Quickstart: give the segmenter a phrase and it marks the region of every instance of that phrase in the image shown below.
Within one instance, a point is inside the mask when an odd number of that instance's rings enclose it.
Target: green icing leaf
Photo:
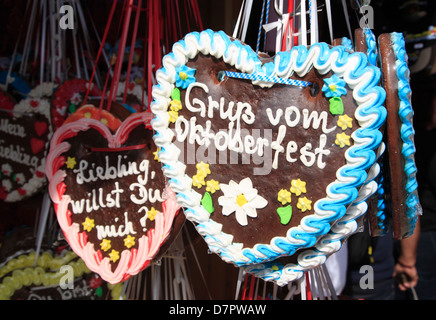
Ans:
[[[75,112],[76,110],[76,105],[72,104],[70,104],[68,110],[69,113],[71,114]]]
[[[288,224],[290,222],[292,215],[292,209],[291,205],[289,205],[285,207],[281,207],[277,209],[277,212],[281,220],[281,223],[284,225]]]
[[[100,297],[103,295],[103,289],[100,287],[99,286],[96,290],[96,294],[99,298]]]
[[[209,192],[206,192],[203,197],[201,201],[201,202],[203,206],[209,213],[210,214],[212,214],[214,211],[213,203],[211,195]]]
[[[333,98],[329,99],[330,105],[330,113],[333,115],[342,115],[344,112],[344,108],[342,100],[340,97],[331,97]]]
[[[181,101],[181,97],[180,90],[178,88],[174,88],[171,94],[171,96],[172,100],[176,100]]]

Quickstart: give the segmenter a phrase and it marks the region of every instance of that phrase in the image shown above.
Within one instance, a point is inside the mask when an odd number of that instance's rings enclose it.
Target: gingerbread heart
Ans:
[[[47,161],[46,172],[49,182],[49,193],[54,204],[58,220],[66,238],[72,248],[85,262],[89,269],[99,274],[105,280],[111,283],[119,283],[145,269],[158,253],[163,244],[174,238],[170,234],[175,223],[185,217],[178,214],[180,206],[176,203],[174,194],[167,186],[160,169],[161,164],[155,160],[156,147],[152,139],[153,134],[149,124],[151,117],[150,113],[138,113],[130,116],[123,122],[114,135],[100,120],[84,118],[65,124],[54,133]]]
[[[156,73],[157,84],[153,89],[152,112],[156,115],[151,124],[156,132],[154,139],[160,150],[158,156],[164,165],[163,169],[180,205],[184,206],[187,219],[193,222],[212,252],[219,254],[223,260],[240,266],[251,265],[293,255],[300,250],[312,248],[331,232],[334,240],[322,242],[322,247],[317,249],[324,257],[340,247],[348,226],[365,212],[365,201],[375,190],[372,181],[380,169],[375,162],[382,139],[380,128],[386,119],[385,92],[379,85],[380,70],[368,64],[366,54],[349,52],[344,46],[331,47],[322,42],[309,47],[297,46],[289,52],[281,52],[272,58],[257,55],[250,47],[219,32],[207,30],[200,33],[191,33],[173,46],[173,51],[163,58],[163,68]]]
[[[44,174],[45,162],[45,157],[48,151],[50,138],[52,133],[49,114],[49,102],[43,99],[23,99],[10,110],[10,103],[2,104],[7,109],[0,109],[0,129],[1,133],[0,144],[0,178],[1,182],[0,189],[0,199],[9,202],[15,202],[35,194],[46,184],[46,179]]]
[[[84,79],[74,79],[66,81],[57,87],[52,96],[51,101],[52,106],[51,115],[54,128],[60,127],[68,116],[73,113],[83,104],[85,96],[88,90],[89,81]],[[89,93],[89,97],[102,97],[102,92],[92,83]]]
[[[394,33],[379,35],[380,58],[383,75],[383,82],[386,89],[386,104],[388,115],[386,123],[388,151],[387,156],[386,180],[389,188],[390,207],[392,214],[392,228],[394,239],[400,240],[413,235],[419,217],[422,213],[422,208],[418,198],[417,168],[415,162],[415,155],[416,151],[414,141],[415,131],[413,125],[414,112],[411,101],[410,71],[408,65],[408,57],[406,51],[403,33]]]

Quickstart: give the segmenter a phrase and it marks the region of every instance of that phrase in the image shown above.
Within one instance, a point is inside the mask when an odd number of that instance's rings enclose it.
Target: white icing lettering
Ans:
[[[268,118],[271,124],[275,126],[278,125],[283,114],[283,110],[281,109],[277,109],[276,111],[276,115],[274,119],[271,108],[267,108],[266,111]]]
[[[325,169],[326,161],[331,152],[327,147],[327,135],[337,129],[336,120],[329,124],[329,113],[325,111],[318,111],[306,109],[301,109],[292,105],[285,108],[276,107],[272,108],[266,108],[264,116],[276,130],[264,128],[264,138],[254,134],[255,128],[250,131],[242,124],[250,125],[255,123],[256,116],[250,103],[238,101],[226,101],[225,97],[218,98],[209,95],[210,90],[206,84],[197,82],[189,85],[185,95],[185,104],[187,109],[195,115],[187,119],[182,115],[178,117],[175,123],[175,135],[178,142],[188,141],[188,146],[196,145],[201,147],[193,150],[197,152],[201,149],[205,154],[205,148],[211,147],[216,149],[207,149],[208,153],[215,155],[217,150],[221,152],[230,151],[243,156],[242,161],[247,160],[253,154],[263,158],[266,147],[270,147],[269,152],[273,151],[271,167],[278,170],[280,154],[284,155],[288,163],[294,163],[300,160],[307,168],[315,165],[320,169]],[[312,129],[321,131],[318,145],[314,145],[313,141],[300,145],[296,141],[288,139],[293,137],[295,131],[289,130],[301,127],[306,130]],[[149,197],[146,190],[142,190],[140,186],[131,185],[131,190],[138,189],[139,198],[133,195],[135,201],[141,204]],[[218,132],[213,132],[213,118],[218,116],[222,120],[228,120],[227,128],[219,128]],[[203,94],[208,98],[197,98]],[[197,117],[205,118],[201,123]],[[192,95],[195,88],[195,97]]]
[[[283,153],[285,151],[283,146],[281,146],[281,144],[286,134],[286,126],[282,125],[279,128],[279,130],[276,141],[275,141],[271,143],[271,147],[274,151],[275,149],[274,159],[272,164],[272,168],[275,169],[279,168],[278,167],[278,157],[279,153]]]
[[[108,237],[121,237],[132,234],[136,234],[136,231],[134,230],[132,222],[128,220],[128,214],[126,211],[124,214],[124,224],[120,225],[117,226],[113,224],[111,225],[96,225],[97,234],[97,238],[100,240],[104,239]]]
[[[9,119],[1,119],[0,126],[0,131],[4,133],[22,138],[26,137],[26,135],[25,128],[22,126],[18,124],[15,124],[9,123]]]
[[[29,154],[25,153],[25,149],[23,147],[15,145],[6,146],[0,145],[0,158],[10,160],[16,163],[24,165],[35,169],[39,166],[40,162],[40,160],[35,156],[30,156]]]
[[[326,134],[330,133],[336,129],[336,126],[329,128],[325,127],[327,126],[327,120],[328,114],[326,111],[322,111],[318,116],[318,112],[314,111],[313,110],[309,117],[309,112],[307,109],[303,109],[303,126],[304,130],[309,128],[311,124],[314,129],[318,129],[322,120],[322,132]]]

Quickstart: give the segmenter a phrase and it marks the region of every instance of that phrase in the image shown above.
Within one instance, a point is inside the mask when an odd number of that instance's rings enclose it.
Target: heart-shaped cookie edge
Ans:
[[[165,190],[162,210],[166,213],[160,212],[155,216],[155,227],[152,240],[145,235],[138,240],[138,249],[124,250],[121,254],[119,263],[115,271],[111,270],[109,258],[102,259],[92,244],[87,241],[80,231],[78,223],[71,223],[69,217],[71,213],[68,208],[70,197],[64,194],[65,190],[64,179],[67,173],[61,168],[65,160],[61,155],[70,149],[70,144],[64,140],[69,138],[81,131],[86,131],[91,128],[98,130],[108,141],[109,147],[115,148],[120,146],[127,140],[131,130],[140,125],[148,127],[152,116],[148,113],[134,113],[123,122],[114,135],[110,131],[107,127],[98,120],[82,118],[76,121],[62,125],[54,134],[50,145],[50,151],[47,157],[46,174],[49,181],[49,194],[54,204],[59,224],[67,240],[74,252],[82,258],[90,270],[97,273],[106,281],[113,284],[119,283],[140,272],[148,266],[170,234],[174,218],[180,208],[175,199],[175,194],[168,186]]]
[[[258,57],[251,48],[238,41],[233,41],[224,33],[207,30],[200,33],[189,33],[184,39],[174,44],[172,52],[163,58],[163,68],[156,72],[157,85],[153,87],[153,101],[150,107],[155,116],[151,124],[157,133],[154,138],[157,146],[161,148],[159,158],[164,164],[163,170],[172,188],[177,194],[177,199],[181,205],[187,208],[185,212],[187,219],[196,223],[196,228],[208,244],[210,250],[220,255],[224,261],[234,263],[239,266],[267,261],[282,255],[292,254],[298,249],[307,248],[315,244],[319,237],[326,234],[330,229],[330,225],[345,215],[345,206],[355,201],[360,186],[366,181],[367,171],[376,158],[374,150],[380,145],[382,138],[379,128],[385,121],[386,111],[383,106],[385,91],[378,86],[380,71],[376,68],[369,66],[365,54],[349,53],[342,47],[329,48],[327,44],[316,44],[308,49],[301,46],[293,48],[290,52],[280,53],[274,58],[280,62],[269,69],[263,67]],[[221,232],[221,226],[209,218],[209,214],[200,204],[201,196],[191,189],[192,179],[185,175],[185,165],[178,161],[178,148],[171,142],[174,135],[169,128],[168,108],[170,97],[175,81],[175,69],[184,65],[199,53],[221,59],[242,72],[288,78],[295,72],[300,76],[305,74],[314,66],[322,75],[331,70],[343,77],[353,91],[353,95],[358,105],[356,116],[361,126],[353,135],[355,145],[347,151],[348,164],[338,170],[338,179],[328,187],[327,193],[331,199],[325,198],[315,204],[316,210],[324,212],[319,216],[307,217],[298,228],[291,228],[286,238],[280,237],[274,238],[269,245],[260,244],[252,248],[242,248],[240,244],[233,243],[232,236]],[[357,180],[351,181],[345,171],[352,168],[354,176],[359,176]],[[253,84],[269,88],[272,84],[254,80]],[[342,194],[335,192],[333,187],[340,187]],[[345,195],[345,198],[336,198]]]
[[[46,154],[48,153],[50,142],[53,132],[51,124],[51,120],[49,112],[50,108],[50,102],[43,98],[27,98],[22,100],[15,105],[13,110],[14,116],[18,118],[23,115],[26,114],[38,113],[44,116],[47,120],[48,128],[47,140],[44,145],[44,155],[39,166],[36,169],[32,178],[27,181],[24,185],[20,187],[21,193],[18,189],[8,193],[4,200],[6,202],[17,202],[25,198],[32,196],[42,189],[46,185],[47,181],[44,173],[46,162]],[[39,104],[35,107],[32,106],[32,102],[36,102]]]

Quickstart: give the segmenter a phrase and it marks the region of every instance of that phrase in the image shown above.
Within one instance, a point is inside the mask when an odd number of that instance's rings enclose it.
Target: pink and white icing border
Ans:
[[[56,131],[51,142],[50,151],[47,157],[46,174],[49,181],[49,194],[54,203],[59,223],[67,240],[74,252],[82,258],[90,270],[97,273],[106,281],[113,284],[119,283],[140,272],[150,264],[162,245],[167,239],[172,228],[173,221],[180,208],[175,199],[175,194],[168,186],[164,193],[162,206],[163,212],[158,212],[155,218],[155,228],[150,230],[138,240],[138,249],[125,250],[121,253],[119,263],[115,271],[112,271],[109,257],[103,258],[100,252],[94,249],[94,245],[88,242],[84,233],[80,232],[79,224],[70,222],[71,211],[67,208],[71,200],[70,196],[64,194],[65,189],[64,179],[67,173],[61,168],[66,159],[61,155],[70,149],[70,144],[64,140],[76,135],[79,131],[85,131],[91,128],[97,129],[107,140],[110,148],[120,147],[127,139],[132,129],[142,124],[149,126],[151,115],[143,112],[132,115],[122,123],[114,136],[107,127],[97,120],[84,118],[74,122],[63,125]]]

